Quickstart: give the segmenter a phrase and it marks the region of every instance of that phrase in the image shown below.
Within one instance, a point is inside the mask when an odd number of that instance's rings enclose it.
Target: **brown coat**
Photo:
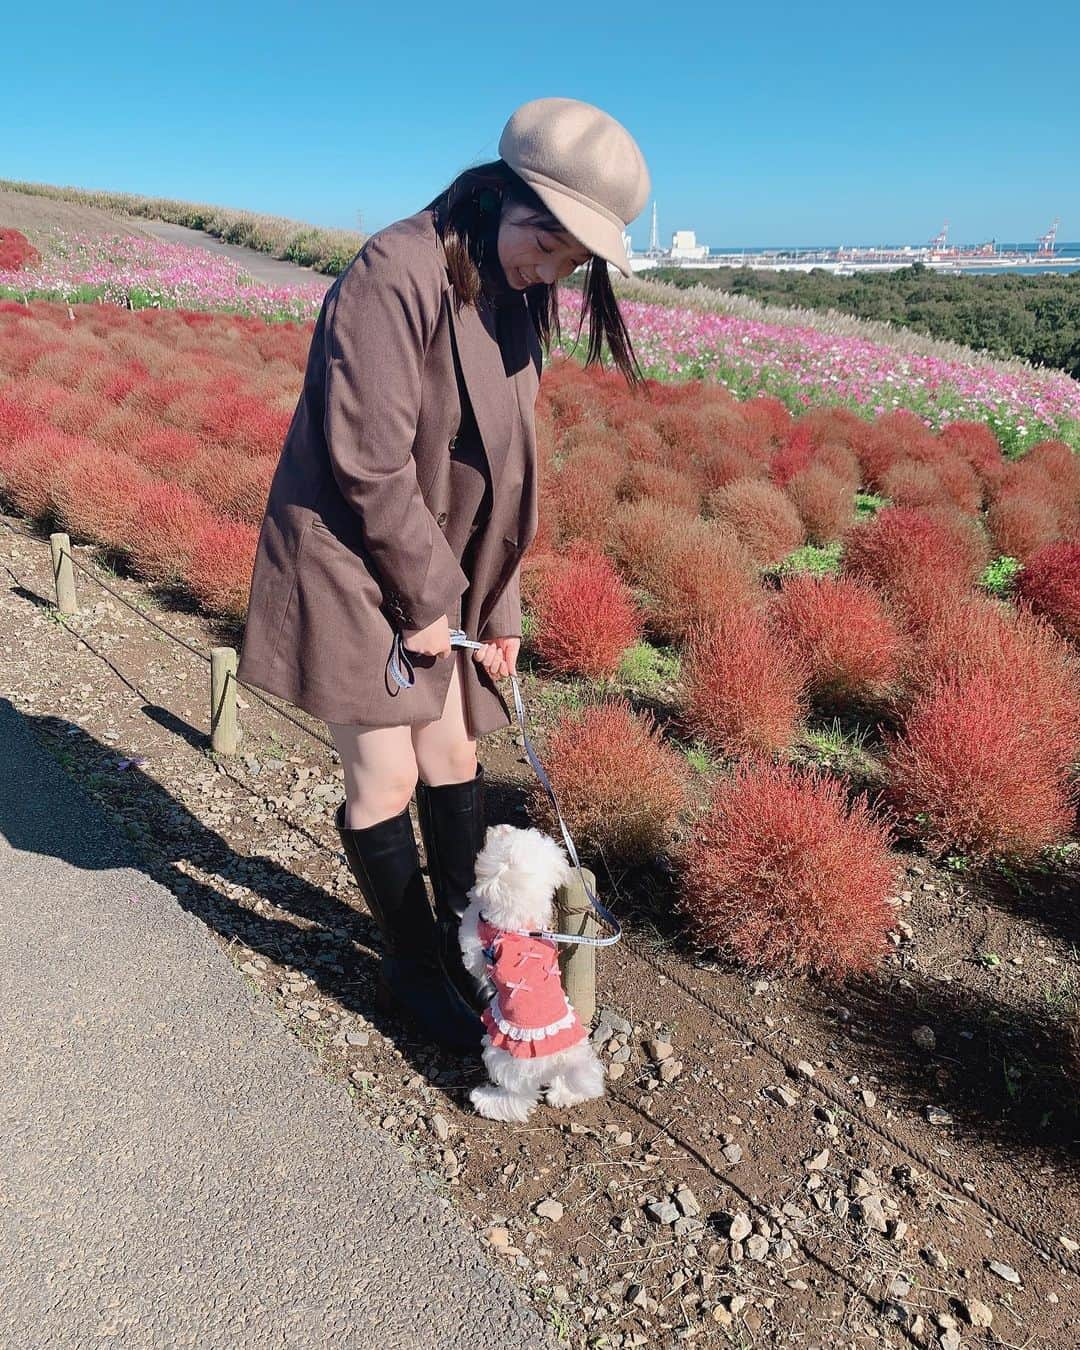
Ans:
[[[425,209],[372,235],[327,293],[313,333],[304,385],[273,480],[259,538],[238,677],[328,721],[374,726],[413,724],[442,716],[454,661],[459,662],[468,727],[475,738],[512,721],[508,703],[469,648],[438,659],[412,654],[416,685],[400,690],[387,669],[396,630],[422,628],[444,614],[471,639],[521,635],[519,565],[537,525],[533,412],[542,362],[540,341],[523,299],[496,308],[486,297],[455,315],[445,256],[430,210]],[[476,462],[489,476],[486,519],[450,519],[465,508],[452,488],[451,460],[459,430],[478,439]]]

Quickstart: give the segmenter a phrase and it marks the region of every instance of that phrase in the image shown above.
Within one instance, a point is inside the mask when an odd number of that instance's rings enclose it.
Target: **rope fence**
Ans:
[[[1053,1237],[1014,1217],[972,1189],[931,1156],[873,1118],[825,1082],[805,1079],[791,1059],[761,1039],[751,1024],[690,984],[675,968],[657,959],[630,934],[622,936],[633,955],[673,986],[783,1068],[805,1090],[817,1094],[950,1187],[957,1199],[969,1200],[1027,1244],[1041,1259],[1052,1261],[1069,1273],[1080,1276],[1080,1260],[1060,1250]],[[211,667],[211,746],[225,758],[234,754],[240,733],[235,691],[240,688],[321,745],[335,751],[333,743],[236,677],[236,651],[230,647],[217,647],[206,653],[147,614],[73,556],[68,534],[59,532],[49,535],[57,608],[64,616],[78,613],[74,571],[84,575],[158,631]],[[584,1022],[590,1023],[595,1009],[595,971],[591,959],[586,973],[579,966],[574,983],[576,1006]],[[559,898],[560,922],[580,924],[589,905],[585,894],[561,888]],[[231,773],[229,778],[260,799],[283,824],[309,838],[319,849],[338,860],[342,856],[304,828],[282,817],[275,805]],[[104,654],[75,629],[68,629],[146,702],[146,695]],[[701,1160],[699,1148],[679,1135],[672,1124],[661,1126],[685,1153]],[[1,521],[11,534],[37,544],[43,543],[39,536]],[[617,1089],[612,1094],[636,1111],[635,1105]],[[592,958],[592,950],[587,946],[576,949]]]

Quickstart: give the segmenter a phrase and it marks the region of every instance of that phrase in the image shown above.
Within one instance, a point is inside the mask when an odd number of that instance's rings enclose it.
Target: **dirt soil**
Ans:
[[[151,237],[143,221],[110,213],[91,206],[49,197],[21,193],[0,189],[0,225],[20,230],[35,246],[43,234],[57,228],[72,232],[81,232],[97,237],[118,233]]]
[[[0,685],[46,747],[135,841],[147,870],[203,921],[223,951],[301,1040],[323,1072],[343,1083],[360,1112],[391,1135],[430,1185],[448,1195],[572,1347],[702,1345],[822,1347],[1006,1345],[1061,1350],[1080,1344],[1080,1116],[1076,1094],[1077,878],[1058,875],[1025,893],[935,869],[913,854],[897,896],[892,950],[876,979],[834,990],[800,979],[768,979],[694,955],[671,912],[671,878],[663,864],[611,876],[593,862],[602,895],[626,923],[627,941],[599,956],[597,1042],[610,1069],[607,1097],[569,1113],[542,1106],[525,1126],[488,1123],[472,1114],[467,1091],[483,1078],[480,1064],[424,1046],[374,1004],[377,936],[339,851],[332,815],[344,792],[334,754],[243,692],[241,753],[228,759],[209,754],[207,664],[145,622],[149,614],[202,650],[239,636],[105,568],[80,545],[74,555],[139,609],[137,614],[78,574],[80,613],[62,621],[53,608],[48,544],[0,531]],[[533,775],[515,725],[482,740],[489,820],[526,824],[522,802]],[[545,716],[539,679],[524,662],[522,690],[541,757]]]

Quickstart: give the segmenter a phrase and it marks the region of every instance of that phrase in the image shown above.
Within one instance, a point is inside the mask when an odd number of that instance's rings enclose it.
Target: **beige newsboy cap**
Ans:
[[[651,189],[650,175],[642,153],[632,136],[619,122],[596,106],[569,97],[538,98],[522,104],[510,117],[499,139],[498,154],[532,189],[568,232],[595,254],[616,265],[625,277],[633,275],[621,236],[630,222],[641,213]]]

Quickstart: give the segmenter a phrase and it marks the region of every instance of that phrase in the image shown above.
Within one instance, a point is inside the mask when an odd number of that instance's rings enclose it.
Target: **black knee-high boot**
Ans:
[[[338,808],[336,824],[349,865],[382,936],[381,992],[430,1039],[451,1049],[480,1052],[483,1026],[475,1010],[461,996],[442,965],[439,934],[427,896],[416,839],[408,808],[392,818],[361,828],[346,828],[344,803]]]
[[[482,1012],[496,992],[487,975],[476,976],[464,967],[458,939],[460,921],[470,902],[467,892],[475,882],[475,859],[483,844],[486,831],[483,766],[479,763],[474,777],[466,782],[434,785],[418,781],[416,791],[418,818],[426,851],[428,872],[433,891],[441,955],[444,967],[459,991],[476,1011]]]

